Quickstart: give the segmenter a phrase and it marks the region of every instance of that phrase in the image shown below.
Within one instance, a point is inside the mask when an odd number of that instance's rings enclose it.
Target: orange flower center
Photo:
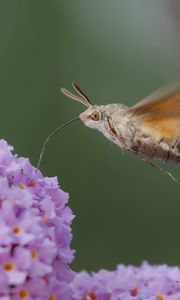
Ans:
[[[19,188],[23,190],[25,189],[25,185],[24,185],[20,183],[19,185],[18,183]]]
[[[22,299],[27,298],[28,294],[26,290],[24,289],[22,290],[20,290],[19,294],[20,298],[24,298]]]
[[[48,300],[56,300],[56,297],[52,294],[50,295]]]
[[[13,233],[16,234],[20,233],[21,229],[19,226],[16,226],[12,228]]]
[[[7,271],[11,271],[13,268],[13,264],[10,262],[8,262],[4,264],[4,269]]]
[[[36,251],[32,249],[31,251],[31,255],[34,260],[37,256],[37,255]]]
[[[156,295],[157,299],[158,300],[164,300],[164,296],[160,295],[162,294],[158,294]]]

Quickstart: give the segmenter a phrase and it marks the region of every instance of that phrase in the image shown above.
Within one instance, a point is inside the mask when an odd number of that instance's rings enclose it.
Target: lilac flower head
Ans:
[[[71,282],[72,296],[72,300],[146,300],[180,300],[180,269],[177,267],[168,267],[167,265],[157,266],[152,266],[145,262],[139,267],[119,265],[115,271],[111,271],[101,270],[96,273],[89,274],[85,272],[78,273]]]
[[[12,154],[13,147],[8,146],[6,141],[0,139],[0,300],[29,300],[33,299],[38,300],[146,300],[180,300],[180,269],[177,267],[169,267],[165,265],[157,266],[152,266],[145,262],[140,267],[119,265],[115,271],[100,270],[99,272],[90,274],[84,271],[76,274],[70,270],[69,265],[72,261],[74,257],[74,253],[69,246],[72,238],[71,227],[70,227],[73,217],[71,209],[66,206],[68,199],[68,194],[61,190],[58,185],[57,178],[46,178],[34,167],[30,164],[29,160]]]
[[[46,178],[34,167],[30,163],[28,159],[12,154],[13,148],[7,144],[5,140],[0,140],[0,299],[24,299],[53,300],[63,299],[68,300],[72,299],[69,288],[69,283],[72,279],[74,274],[69,268],[68,264],[73,260],[73,252],[70,248],[70,244],[72,237],[70,225],[73,218],[71,210],[65,206],[68,200],[68,194],[62,191],[58,185],[57,178]]]

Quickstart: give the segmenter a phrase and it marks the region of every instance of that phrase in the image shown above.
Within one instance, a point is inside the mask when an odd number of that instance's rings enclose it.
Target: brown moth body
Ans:
[[[67,96],[83,104],[88,107],[84,112],[80,114],[80,118],[86,126],[96,129],[103,133],[105,137],[112,141],[120,147],[140,156],[154,159],[158,159],[166,162],[170,161],[174,163],[180,163],[180,94],[178,91],[180,85],[179,82],[163,88],[155,92],[134,106],[133,107],[129,107],[122,104],[93,105],[86,95],[81,90],[77,84],[73,81],[73,87],[80,96],[81,97],[75,95],[64,88],[60,90]]]
[[[139,125],[137,120],[132,116],[128,112],[129,108],[123,105],[119,104],[109,104],[111,105],[99,106],[95,106],[91,111],[87,110],[79,116],[80,118],[88,127],[97,129],[105,135],[105,137],[112,141],[116,144],[121,148],[125,149],[140,156],[147,157],[154,159],[158,159],[162,160],[166,162],[170,161],[176,163],[180,163],[180,153],[179,149],[180,145],[178,141],[174,144],[170,144],[164,141],[162,137],[157,138],[156,134],[151,134],[147,135],[143,130],[142,126]],[[102,116],[102,120],[97,124],[88,120],[88,115],[97,112]]]
[[[142,135],[142,136],[135,135],[133,140],[132,142],[131,151],[138,154],[142,156],[148,157],[152,159],[157,159],[161,160],[165,162],[172,162],[177,164],[180,163],[180,153],[178,143],[174,145],[169,144],[163,140],[164,139],[158,141],[149,136]]]

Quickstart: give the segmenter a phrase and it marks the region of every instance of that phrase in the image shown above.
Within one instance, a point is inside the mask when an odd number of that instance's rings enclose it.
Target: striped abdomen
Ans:
[[[163,140],[158,143],[156,143],[149,137],[135,137],[133,140],[130,151],[131,151],[139,155],[145,156],[153,159],[157,159],[161,160],[165,162],[172,162],[177,164],[180,163],[180,143],[179,141],[172,146],[170,146],[166,143]]]

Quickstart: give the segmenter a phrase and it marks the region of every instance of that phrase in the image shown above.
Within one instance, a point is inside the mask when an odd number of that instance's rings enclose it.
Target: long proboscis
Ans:
[[[41,149],[41,150],[38,161],[36,168],[37,169],[39,169],[40,164],[42,160],[45,149],[47,144],[52,137],[62,129],[66,126],[69,125],[69,124],[79,120],[81,119],[79,117],[75,117],[77,118],[74,118],[66,122],[59,126],[53,131],[49,134],[45,140]]]

